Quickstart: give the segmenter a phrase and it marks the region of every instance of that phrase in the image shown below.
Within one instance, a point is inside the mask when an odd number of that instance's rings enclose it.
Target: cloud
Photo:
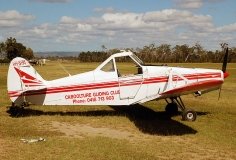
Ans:
[[[200,42],[205,48],[217,48],[218,44],[224,41],[235,40],[236,23],[217,27],[213,22],[213,18],[209,15],[196,14],[188,10],[168,9],[157,11],[136,13],[132,12],[120,12],[104,13],[95,17],[91,17],[83,19],[67,16],[62,16],[58,22],[54,23],[46,23],[35,26],[30,26],[22,28],[16,31],[14,35],[28,41],[32,42],[36,41],[41,43],[35,47],[39,50],[44,46],[51,47],[51,50],[58,50],[57,46],[63,50],[67,50],[65,46],[70,49],[75,46],[78,47],[84,45],[89,47],[100,46],[104,44],[110,48],[115,47],[140,47],[147,44],[154,43],[160,44],[163,43],[167,43],[172,45],[181,44],[187,44],[192,45],[197,42]],[[24,15],[19,13],[21,21],[28,21],[33,18],[28,15]],[[4,38],[7,34],[3,34]],[[48,45],[52,43],[55,45]]]
[[[35,2],[48,3],[68,3],[72,1],[73,0],[30,0],[28,1]]]
[[[66,16],[62,16],[64,17],[61,17],[60,22],[60,27],[59,27],[60,29],[69,31],[70,29],[72,32],[76,32],[91,31],[92,29],[92,25],[89,24],[85,22],[78,19]]]
[[[235,33],[236,31],[236,23],[232,23],[234,24],[231,24],[219,27],[217,29],[218,32],[231,33]]]
[[[116,39],[119,37],[124,38],[131,36],[140,36],[147,35],[147,39],[149,37],[153,38],[153,35],[163,35],[167,32],[177,32],[178,28],[191,28],[192,32],[197,32],[197,30],[205,31],[208,28],[213,28],[212,20],[211,16],[205,15],[195,15],[188,11],[183,11],[172,9],[166,9],[166,10],[150,12],[142,13],[131,13],[133,12],[123,13],[119,12],[113,13],[104,13],[101,17],[86,19],[88,20],[82,20],[71,17],[64,16],[60,18],[59,25],[55,26],[54,30],[58,30],[58,33],[64,33],[64,40],[67,34],[69,38],[70,37],[78,37],[78,39],[82,37],[86,39],[95,39],[99,37],[105,38],[107,36],[111,38],[112,37]]]
[[[184,11],[173,9],[164,9],[166,10],[157,11],[142,13],[107,13],[101,16],[104,22],[101,26],[99,27],[104,29],[129,30],[145,30],[146,32],[151,31],[162,31],[160,32],[167,31],[173,31],[179,27],[185,28],[190,28],[196,30],[194,31],[201,30],[208,30],[208,31],[214,27],[212,21],[212,17],[208,15],[196,15],[188,11]]]
[[[176,7],[182,9],[196,9],[200,8],[206,3],[216,3],[221,2],[226,0],[173,0]]]
[[[14,10],[8,10],[10,11],[1,12],[0,10],[0,27],[14,27],[24,23],[28,21],[30,21],[34,19],[35,18],[34,16],[20,13],[18,11]]]
[[[195,9],[200,8],[203,4],[203,0],[174,0],[175,4],[177,7],[177,8],[190,9]]]
[[[186,24],[194,26],[195,25],[203,24],[206,25],[212,24],[212,17],[209,15],[199,15],[201,14],[196,15],[189,11],[172,9],[164,9],[166,10],[150,12],[145,13],[143,19],[147,22],[160,22],[168,24],[179,25],[186,25]]]
[[[96,8],[95,7],[94,12],[103,13],[114,13],[116,11],[113,7],[110,7],[106,8]]]
[[[131,28],[135,29],[136,28],[140,28],[144,25],[145,25],[143,20],[142,18],[142,14],[132,13],[105,13],[102,17],[103,21],[104,19],[104,24],[101,26],[104,27],[106,29],[113,29],[111,28],[118,29],[127,29]]]
[[[67,16],[62,16],[60,20],[60,23],[67,24],[74,24],[80,21],[78,19]]]

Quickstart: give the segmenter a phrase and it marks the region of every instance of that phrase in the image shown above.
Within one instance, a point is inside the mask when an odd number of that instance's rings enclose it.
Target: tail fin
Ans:
[[[16,58],[15,58],[11,61],[8,72],[7,85],[8,89],[8,93],[12,102],[18,104],[16,105],[20,105],[24,102],[25,102],[24,92],[31,90],[36,90],[45,88],[45,81],[30,64],[27,60],[26,60],[22,58],[18,57]]]

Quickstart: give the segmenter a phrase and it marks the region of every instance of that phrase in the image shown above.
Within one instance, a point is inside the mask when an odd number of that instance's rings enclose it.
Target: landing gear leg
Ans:
[[[195,121],[197,117],[197,115],[195,111],[191,109],[187,109],[184,104],[181,98],[182,97],[173,97],[175,98],[171,98],[171,103],[168,103],[167,99],[166,102],[167,100],[168,105],[167,103],[166,110],[167,110],[167,106],[170,104],[175,104],[177,107],[177,109],[178,111],[178,107],[182,112],[182,120],[191,121]]]
[[[16,107],[15,103],[12,102],[11,108],[12,107]]]
[[[17,108],[15,107],[23,109],[27,107],[29,107],[30,103],[29,105],[29,102],[25,101],[26,102],[22,102],[21,105],[16,105],[13,101],[12,104],[10,107],[13,108]]]
[[[22,108],[29,107],[29,103],[26,101],[22,103],[21,106]]]

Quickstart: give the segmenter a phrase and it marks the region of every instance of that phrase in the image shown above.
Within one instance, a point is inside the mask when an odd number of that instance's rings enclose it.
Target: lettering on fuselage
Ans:
[[[95,102],[100,101],[111,101],[115,100],[115,96],[120,94],[120,91],[118,90],[113,90],[111,91],[101,91],[95,92],[79,93],[69,94],[65,95],[65,99],[68,100],[72,101],[73,104],[79,104]]]
[[[18,61],[14,61],[13,64],[14,67],[19,66],[23,66],[28,65],[28,62],[25,60],[20,60]]]

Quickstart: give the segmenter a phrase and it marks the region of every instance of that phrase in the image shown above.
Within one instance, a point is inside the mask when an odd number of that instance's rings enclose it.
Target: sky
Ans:
[[[236,47],[236,0],[122,0],[33,0],[0,0],[0,41],[4,41],[9,37],[14,37],[21,43],[37,52],[54,51],[84,51],[101,50],[103,44],[107,49],[118,48],[131,48],[142,47],[153,43],[157,45],[163,44],[178,45],[186,44],[191,46],[198,43],[208,50],[220,50],[220,43],[226,42],[231,47]]]

